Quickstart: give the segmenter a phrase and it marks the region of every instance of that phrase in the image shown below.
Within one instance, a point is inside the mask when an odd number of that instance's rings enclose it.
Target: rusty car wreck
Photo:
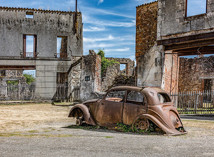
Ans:
[[[107,126],[113,126],[119,123],[122,123],[126,125],[130,125],[134,128],[146,131],[152,123],[164,132],[169,135],[178,135],[185,134],[186,132],[181,121],[180,117],[169,96],[165,91],[159,88],[151,87],[143,87],[121,86],[117,86],[119,87],[114,87],[109,90],[103,99],[96,99],[87,101],[82,104],[78,104],[72,107],[68,117],[76,117],[76,125],[81,125],[84,123],[91,125]]]

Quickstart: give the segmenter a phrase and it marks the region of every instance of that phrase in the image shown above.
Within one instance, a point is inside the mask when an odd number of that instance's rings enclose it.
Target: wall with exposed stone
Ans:
[[[48,10],[35,9],[23,8],[18,8],[0,7],[0,69],[4,69],[5,67],[13,69],[16,68],[25,69],[36,70],[36,94],[39,99],[50,100],[52,99],[56,92],[57,82],[57,73],[67,73],[74,59],[83,55],[83,34],[82,15],[79,11],[77,14],[77,19],[75,19],[75,12],[58,11]],[[36,54],[37,56],[33,58],[23,58],[24,46],[23,37],[25,34],[30,35],[37,35]],[[67,58],[57,58],[56,54],[57,52],[57,37],[66,37],[67,43],[67,47],[62,47],[65,50],[67,50]],[[76,67],[77,70],[73,70],[74,75],[70,74],[74,80],[79,77],[80,67]],[[27,18],[26,15],[28,13],[32,13],[34,18]],[[70,85],[74,85],[74,83],[70,83]],[[61,45],[65,46],[65,44]],[[75,79],[75,75],[77,75]]]
[[[190,58],[180,58],[179,83],[179,90],[180,92],[187,91],[203,91],[204,89],[204,80],[207,79],[208,79],[212,80],[212,85],[211,89],[214,90],[214,56],[209,56],[211,57]]]
[[[157,24],[158,2],[154,2],[146,4],[137,7],[136,28],[136,50],[137,72],[137,85],[140,86],[155,86],[160,87],[162,82],[163,68],[164,60],[164,56],[162,55],[164,51],[162,46],[158,46],[156,42],[157,38]]]
[[[163,68],[164,72],[163,70],[162,86],[161,84],[162,89],[163,89],[169,93],[177,93],[178,91],[178,85],[179,69],[179,58],[177,54],[173,54],[172,51],[166,51],[165,56],[164,64]]]
[[[83,56],[82,63],[82,69],[80,83],[81,81],[80,90],[80,97],[81,101],[85,101],[91,99],[96,98],[95,92],[100,92],[101,88],[101,57],[98,55],[92,50],[90,50],[89,53],[89,55],[85,56]]]
[[[214,21],[214,0],[207,0],[207,14],[198,15],[189,17],[186,17],[186,1],[184,0],[158,0],[158,34],[158,40],[159,40],[178,37],[185,36],[194,35],[203,33],[214,32],[214,27],[213,29]]]

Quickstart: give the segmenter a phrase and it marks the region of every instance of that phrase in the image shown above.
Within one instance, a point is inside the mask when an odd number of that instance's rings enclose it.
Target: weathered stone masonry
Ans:
[[[137,85],[140,86],[161,86],[162,70],[162,66],[163,62],[162,55],[162,48],[161,46],[157,46],[156,39],[157,41],[157,32],[158,2],[152,2],[154,3],[145,4],[137,7],[136,28],[136,50],[137,72]]]
[[[180,58],[180,62],[179,79],[179,90],[180,92],[187,91],[202,91],[207,90],[205,86],[206,80],[210,80],[211,84],[210,89],[213,90],[214,90],[214,56],[209,56],[211,57],[190,58]]]
[[[83,54],[83,48],[82,17],[81,13],[77,12],[77,19],[75,19],[75,12],[58,11],[22,8],[16,8],[0,7],[0,69],[13,69],[17,68],[23,70],[36,70],[36,93],[41,99],[45,99],[50,100],[56,92],[57,78],[57,73],[67,73],[68,69],[75,59],[77,57],[81,57]],[[34,57],[25,57],[26,50],[25,45],[25,35],[34,35]],[[57,58],[57,37],[66,37],[67,44],[67,48],[63,49],[67,51],[66,57]],[[27,18],[27,13],[33,15],[33,18]],[[70,76],[67,82],[71,82]],[[68,88],[72,90],[72,87]]]
[[[179,62],[179,56],[190,55],[213,54],[214,50],[213,46],[214,40],[214,0],[207,0],[207,13],[190,17],[186,17],[186,0],[158,0],[158,2],[154,2],[137,7],[136,36],[136,48],[137,68],[137,72],[138,86],[158,86],[164,89],[169,92],[178,92]]]

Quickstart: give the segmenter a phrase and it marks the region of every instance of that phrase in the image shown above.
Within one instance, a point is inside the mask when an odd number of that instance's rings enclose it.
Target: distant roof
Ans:
[[[0,10],[16,11],[34,11],[38,12],[51,13],[64,13],[69,14],[73,13],[72,14],[76,12],[70,11],[66,11],[52,10],[45,10],[41,9],[27,8],[21,8],[17,7],[19,8],[14,7],[10,7],[0,6]]]
[[[139,7],[151,4],[158,2],[159,1],[153,1],[155,2],[145,3],[143,4],[136,7]]]

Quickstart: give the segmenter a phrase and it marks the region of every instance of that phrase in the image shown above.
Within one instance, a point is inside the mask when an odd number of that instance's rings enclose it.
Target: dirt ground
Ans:
[[[46,127],[51,126],[51,123],[64,122],[69,122],[71,119],[68,118],[69,107],[62,107],[54,106],[50,104],[24,104],[22,105],[0,105],[0,133],[11,132],[15,132],[32,129],[38,129],[42,127]]]
[[[122,133],[109,130],[80,128],[73,127],[74,120],[67,117],[69,111],[69,107],[65,107],[53,106],[49,104],[31,104],[26,105],[0,105],[0,157],[8,157],[16,155],[16,157],[35,156],[45,157],[48,156],[69,156],[99,156],[106,157],[115,156],[120,157],[144,156],[148,157],[157,156],[174,156],[172,157],[179,156],[195,156],[203,156],[214,157],[214,152],[213,146],[214,144],[214,121],[191,120],[183,119],[183,123],[188,133],[187,135],[179,136],[149,135],[142,135],[130,133]]]

